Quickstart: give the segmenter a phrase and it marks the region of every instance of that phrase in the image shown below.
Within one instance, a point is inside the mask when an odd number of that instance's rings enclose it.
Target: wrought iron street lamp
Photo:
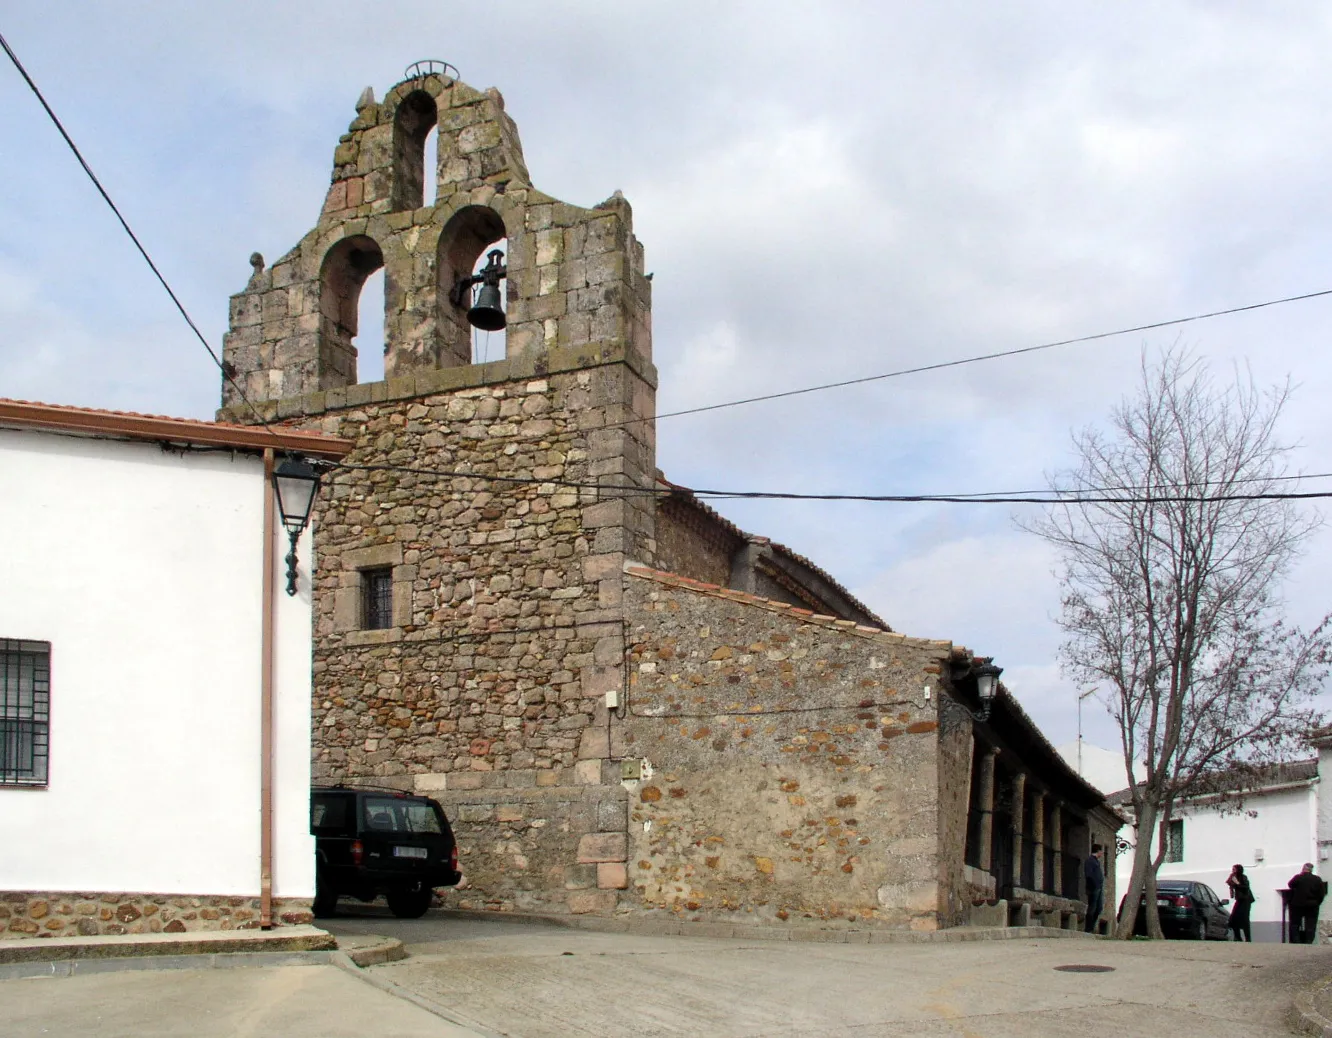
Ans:
[[[287,594],[294,596],[297,590],[297,545],[301,533],[308,524],[321,477],[321,471],[303,457],[284,455],[277,463],[273,473],[273,481],[281,520],[290,537],[290,549],[285,559],[287,566]]]
[[[977,694],[981,704],[981,710],[974,715],[982,722],[988,720],[991,708],[998,691],[998,680],[1003,668],[994,665],[991,658],[978,658],[977,663],[970,669],[976,679],[977,687]]]

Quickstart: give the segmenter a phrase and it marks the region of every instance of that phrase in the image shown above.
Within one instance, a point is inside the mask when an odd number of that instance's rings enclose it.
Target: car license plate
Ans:
[[[406,858],[417,858],[424,859],[428,857],[428,849],[423,847],[401,846],[395,846],[393,852],[395,857]]]
[[[1158,898],[1157,901],[1158,906],[1170,906],[1172,902],[1168,899]]]

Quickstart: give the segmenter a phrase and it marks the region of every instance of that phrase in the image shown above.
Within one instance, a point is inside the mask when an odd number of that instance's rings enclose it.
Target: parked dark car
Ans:
[[[462,878],[458,868],[456,843],[444,810],[435,800],[387,789],[340,787],[312,788],[310,826],[316,841],[316,894],[313,907],[315,916],[333,915],[339,897],[346,895],[368,902],[383,894],[396,917],[419,918],[430,908],[434,888],[456,885]]]
[[[1229,900],[1220,900],[1210,887],[1201,882],[1182,880],[1157,880],[1157,904],[1162,933],[1167,938],[1201,940],[1213,939],[1226,940],[1228,936]],[[1141,935],[1146,935],[1146,900],[1145,893],[1140,901],[1134,932]],[[1121,901],[1121,914],[1125,902]]]

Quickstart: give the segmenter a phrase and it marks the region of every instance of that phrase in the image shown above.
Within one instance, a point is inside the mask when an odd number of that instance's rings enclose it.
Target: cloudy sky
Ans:
[[[250,252],[280,256],[315,222],[330,173],[332,150],[366,84],[381,96],[416,58],[448,59],[472,86],[501,88],[538,188],[583,206],[624,191],[654,274],[654,344],[661,412],[1094,333],[1332,287],[1331,7],[1321,2],[1120,4],[1068,2],[802,3],[382,2],[74,3],[4,4],[3,31],[214,345],[221,345],[229,295],[245,286]],[[1262,384],[1291,378],[1299,387],[1282,426],[1303,472],[1332,471],[1332,362],[1325,349],[1332,302],[1326,299],[814,395],[659,421],[659,464],[675,482],[714,488],[882,494],[1032,489],[1069,462],[1069,430],[1101,419],[1132,386],[1141,352],[1183,342],[1225,375],[1246,364]],[[219,377],[11,67],[0,67],[6,134],[0,149],[0,396],[208,418],[218,403]],[[998,659],[1009,685],[1056,743],[1075,735],[1075,690],[1058,676],[1053,560],[1003,506],[719,503],[728,517],[816,559],[906,634],[948,638]],[[1287,590],[1295,618],[1308,623],[1332,604],[1332,534],[1320,534]],[[1111,727],[1089,707],[1088,737],[1111,745]]]

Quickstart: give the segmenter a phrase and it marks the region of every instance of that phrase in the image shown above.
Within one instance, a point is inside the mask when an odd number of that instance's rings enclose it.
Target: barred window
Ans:
[[[0,639],[0,785],[22,785],[43,786],[47,784],[50,672],[50,642]]]
[[[393,626],[392,567],[361,570],[362,600],[362,627],[369,630],[386,629]]]
[[[1167,833],[1167,845],[1165,861],[1175,863],[1184,861],[1184,820],[1173,820],[1169,822]]]

